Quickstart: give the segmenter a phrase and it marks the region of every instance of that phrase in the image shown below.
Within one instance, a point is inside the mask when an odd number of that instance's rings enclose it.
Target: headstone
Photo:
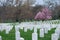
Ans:
[[[16,36],[16,40],[20,40],[20,32],[18,31],[17,30],[15,34]]]
[[[9,34],[10,30],[12,30],[13,26],[4,26],[6,27],[5,31],[6,29],[6,34]]]
[[[59,35],[55,33],[56,34],[52,34],[51,39],[52,40],[58,40],[59,39]]]
[[[31,25],[31,28],[29,25],[29,29],[32,30],[33,30],[33,26],[32,28],[33,25]]]
[[[37,33],[37,29],[38,28],[34,27],[34,33]]]
[[[38,29],[42,28],[41,27],[41,26],[42,25],[38,24],[34,26]]]
[[[0,40],[2,40],[2,37],[0,35]]]
[[[24,38],[20,38],[20,40],[24,40]]]
[[[17,26],[15,26],[15,31],[19,31],[19,27]]]
[[[24,27],[24,32],[27,32],[27,27]]]
[[[32,33],[32,40],[38,40],[38,34],[36,33]]]
[[[46,33],[48,33],[48,29],[46,28],[44,28],[44,33],[48,34]]]
[[[44,32],[47,33],[48,33],[48,31],[52,29],[50,24],[43,23],[45,24],[43,24],[44,26]]]
[[[39,35],[40,37],[44,37],[44,29],[42,27],[40,30],[40,34]]]
[[[60,29],[58,28],[56,28],[55,33],[60,34]]]
[[[50,25],[53,27],[51,28],[56,28],[57,25],[55,24]]]
[[[5,29],[3,25],[1,27],[1,31],[3,31]]]
[[[46,24],[46,28],[49,30],[51,30],[51,28],[50,24]]]
[[[2,31],[1,28],[2,29],[0,25],[0,30],[1,31]]]
[[[20,25],[20,29],[23,29],[22,25],[21,27]]]
[[[18,25],[20,29],[23,29],[24,25]]]
[[[9,27],[6,26],[6,34],[10,33],[9,32]]]

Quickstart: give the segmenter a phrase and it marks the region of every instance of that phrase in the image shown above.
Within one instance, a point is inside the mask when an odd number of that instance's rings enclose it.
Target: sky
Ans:
[[[42,0],[36,0],[35,4],[31,5],[33,6],[38,5],[44,5],[44,1]]]
[[[45,2],[45,1],[49,1],[47,0],[36,0],[35,4],[31,5],[34,6],[37,4],[38,5],[46,5]],[[48,0],[55,4],[56,1],[59,6],[60,4],[60,0]]]
[[[33,6],[38,5],[44,5],[46,3],[42,0],[36,0],[35,4],[31,5]],[[56,1],[59,5],[60,2],[57,0]],[[6,1],[4,0],[0,0],[2,2]],[[48,0],[44,0],[46,1]],[[1,6],[1,2],[0,4]],[[55,1],[56,0],[54,0],[54,1]]]
[[[43,5],[44,4],[43,0],[36,0],[36,4],[40,4]]]
[[[43,0],[36,0],[36,4],[43,4]],[[6,1],[4,0],[0,0],[2,2]]]

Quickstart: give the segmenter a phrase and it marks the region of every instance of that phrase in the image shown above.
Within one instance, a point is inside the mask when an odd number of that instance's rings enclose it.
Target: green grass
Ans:
[[[29,31],[25,32],[22,30],[20,30],[21,34],[21,38],[22,37],[26,40],[32,40],[32,34],[34,30],[30,31],[32,30],[27,30]],[[49,31],[48,30],[48,34],[46,34],[45,33],[44,38],[39,37],[39,28],[38,31],[38,40],[51,40],[51,33],[52,35],[55,31],[55,28],[53,29]]]
[[[1,32],[0,30],[0,33],[1,37],[2,35],[2,40],[15,40],[15,31],[14,26],[13,28],[10,32],[9,34],[5,34],[5,30]],[[34,30],[28,30],[27,32],[23,32],[25,31],[21,29],[19,30],[21,33],[21,37],[22,37],[26,40],[32,40],[32,34]],[[40,38],[39,35],[38,36],[38,40],[51,40],[51,33],[52,35],[55,31],[55,28],[53,29],[49,31],[48,30],[48,34],[46,34],[45,33],[44,38]],[[39,28],[38,30],[38,34],[39,34]],[[60,40],[60,39],[59,38],[59,40]]]
[[[8,35],[7,33],[6,35],[5,30],[1,32],[0,30],[0,36],[2,36],[2,40],[15,40],[15,31],[14,26],[13,28],[9,33]]]

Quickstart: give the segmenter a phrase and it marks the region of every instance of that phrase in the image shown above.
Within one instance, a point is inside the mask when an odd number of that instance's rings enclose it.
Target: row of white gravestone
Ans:
[[[0,31],[6,30],[6,34],[9,34],[10,31],[13,27],[13,25],[9,25],[12,23],[0,23]],[[0,40],[2,40],[2,36],[0,36]]]
[[[51,27],[54,28],[59,24],[54,24],[46,23],[48,24],[44,23],[40,23],[39,21],[39,23],[29,22],[24,23],[26,22],[22,23],[21,22],[19,26],[24,27],[35,27],[40,28],[45,26],[46,28],[46,25]],[[44,26],[44,24],[45,24],[45,25]]]
[[[34,33],[32,33],[32,40],[38,40],[38,33],[34,31]],[[39,37],[44,37],[44,29],[40,29],[40,32]],[[36,31],[37,31],[37,30],[36,29]]]
[[[24,27],[24,31],[28,32],[27,31],[27,29],[28,29],[32,30],[33,28],[38,29],[44,28],[46,31],[45,32],[52,29],[52,28],[56,28],[58,26],[55,24],[50,25],[52,24],[44,24],[36,25],[32,24],[34,25],[28,24],[30,25],[24,24],[23,25],[19,25],[16,27],[20,27],[18,28],[23,29]]]
[[[27,32],[27,28],[28,29],[32,30],[34,27],[34,33],[32,33],[32,40],[34,40],[34,38],[37,38],[35,40],[38,40],[38,36],[37,31],[38,27],[40,30],[40,35],[39,33],[40,37],[44,37],[44,33],[48,33],[48,30],[52,30],[51,29],[56,27],[58,24],[42,24],[44,23],[36,24],[35,22],[35,24],[32,22],[33,23],[29,22],[31,23],[27,22],[26,23],[22,22],[24,23],[17,25],[15,25],[15,30],[18,31],[19,31],[19,28],[22,29],[24,28],[24,31]],[[0,29],[3,30],[5,29],[7,34],[8,34],[10,30],[11,30],[13,26],[6,26],[5,24],[3,25],[0,24],[1,28],[0,26]],[[19,35],[18,32],[17,34]],[[22,37],[21,39],[23,39]],[[60,26],[60,25],[59,24],[59,26]],[[35,37],[34,36],[35,34]]]
[[[44,31],[45,33],[48,33],[48,30],[51,30],[52,28],[55,28],[60,26],[60,24],[52,24],[50,25],[49,23],[48,25],[46,24],[44,25],[44,27],[43,26],[40,26],[40,37],[44,37]],[[34,28],[34,33],[32,33],[32,40],[38,40],[37,28],[36,28],[36,24]],[[58,40],[58,38],[59,37],[58,34],[52,34],[52,38],[51,38],[52,40]],[[27,33],[27,28],[26,28],[27,26],[26,26],[25,29]],[[39,27],[37,26],[37,27]],[[59,26],[58,25],[59,25]],[[55,37],[56,36],[56,37]],[[55,39],[54,39],[55,38]]]
[[[38,38],[37,29],[34,29],[34,33],[32,33],[32,40],[38,40]],[[48,33],[48,30],[46,30],[43,28],[40,29],[39,37],[44,37],[44,33]]]
[[[60,27],[57,27],[54,34],[51,35],[51,40],[58,40],[60,36]],[[38,35],[37,32],[34,31],[34,33],[32,33],[32,40],[38,40]],[[44,31],[45,31],[42,27],[42,29],[40,29],[40,36],[39,34],[40,37],[44,37]],[[46,32],[47,34],[48,30],[46,30]]]
[[[21,29],[22,28],[23,29],[24,27],[24,32],[27,32],[27,28],[28,29],[32,30],[34,27],[34,33],[32,33],[32,40],[38,40],[38,36],[37,31],[38,27],[40,30],[40,34],[39,35],[40,37],[44,37],[44,33],[48,33],[48,30],[52,30],[51,29],[56,27],[51,27],[51,24],[41,24],[41,22],[38,26],[38,24],[34,24],[26,22],[27,23],[23,23],[19,25]],[[54,24],[54,26],[55,26],[55,25]]]
[[[38,40],[38,33],[37,33],[37,28],[34,28],[34,33],[32,33],[32,40]],[[44,37],[44,33],[48,33],[48,30],[46,30],[44,28],[40,28],[40,33],[39,33],[39,37]],[[47,31],[47,32],[46,32]]]
[[[13,25],[5,24],[7,23],[4,23],[0,24],[0,31],[6,30],[6,34],[10,34],[9,33],[11,29],[12,31]],[[24,38],[20,37],[19,26],[17,28],[15,25],[15,30],[16,40],[24,40]],[[1,36],[0,35],[0,40],[2,40]]]
[[[12,31],[13,25],[5,24],[7,23],[3,24],[4,23],[0,24],[0,31],[6,30],[6,34],[10,34],[9,33],[11,29]]]
[[[32,30],[34,26],[34,33],[32,33],[32,40],[38,40],[37,27],[38,27],[38,29],[40,27],[40,32],[40,37],[44,37],[44,32],[47,33],[49,32],[47,31],[52,29],[50,28],[55,28],[55,26],[53,24],[54,27],[49,27],[51,26],[46,24],[45,27],[41,26],[40,25],[39,27],[38,26],[39,25],[31,25],[31,23],[25,23],[27,24],[21,23],[24,25],[19,24],[21,25],[19,25],[15,28],[17,32],[16,33],[16,40],[21,40],[19,39],[24,40],[24,38],[22,38],[18,35],[20,35],[19,30],[19,28],[23,29],[24,27],[24,31],[27,32],[27,29],[31,29]],[[53,40],[53,36],[52,35],[52,40]],[[47,25],[47,26],[46,27],[46,25]],[[22,26],[23,26],[23,27],[22,28]]]
[[[24,26],[25,29],[29,29],[32,30],[34,28],[32,27],[40,28],[44,28],[45,25],[45,28],[49,26],[50,26],[49,23],[46,27],[46,23],[44,26],[41,24],[38,25],[34,24],[32,23],[34,22],[28,22],[24,23],[24,21],[22,24],[16,25],[21,29],[23,29]],[[7,30],[13,27],[10,25],[5,24],[7,23],[3,23],[1,24],[0,25],[1,26],[0,29],[1,31],[5,29],[7,29]],[[54,23],[52,26],[56,27],[55,26]],[[7,27],[7,26],[11,26],[12,27]]]

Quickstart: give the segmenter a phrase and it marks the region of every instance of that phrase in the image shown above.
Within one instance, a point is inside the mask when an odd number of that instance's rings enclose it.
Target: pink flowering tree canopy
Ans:
[[[45,20],[52,19],[52,11],[47,8],[43,8],[41,13],[40,10],[36,15],[34,19],[35,19],[38,20],[36,19],[41,20]]]

